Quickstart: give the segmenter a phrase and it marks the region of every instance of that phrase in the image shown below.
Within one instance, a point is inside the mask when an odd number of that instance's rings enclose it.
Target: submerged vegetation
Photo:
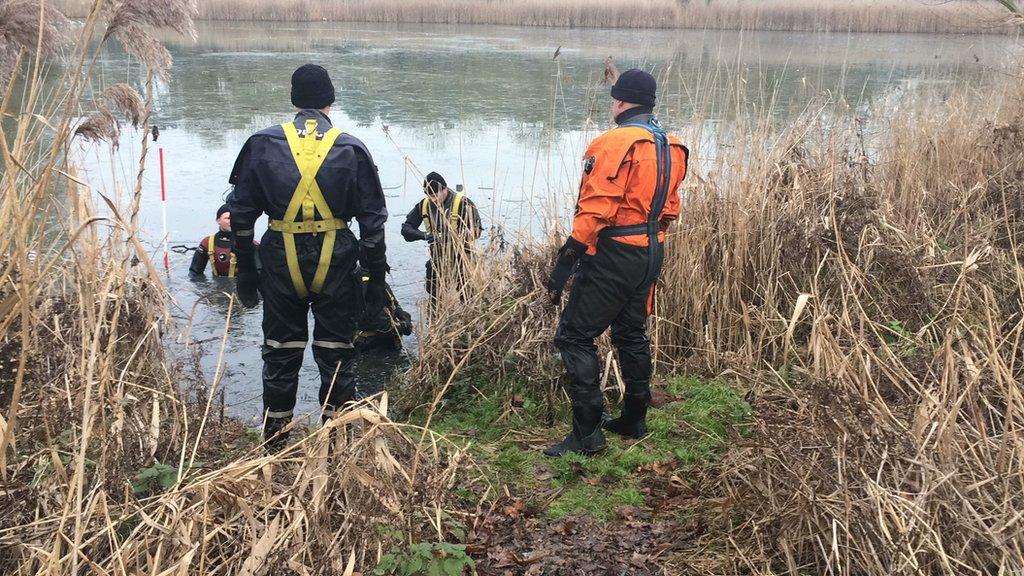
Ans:
[[[951,33],[956,32],[1005,33],[1013,31],[1002,5],[1008,0],[954,0],[943,2],[924,2],[908,0],[512,0],[501,2],[481,0],[343,0],[332,2],[309,0],[206,0],[198,4],[198,18],[204,20],[250,21],[318,21],[385,22],[615,28],[675,28],[841,32]],[[80,16],[86,12],[88,0],[58,0],[67,13]]]
[[[208,381],[183,361],[170,338],[163,284],[138,239],[138,213],[154,76],[166,75],[169,56],[149,33],[156,26],[191,32],[188,2],[153,11],[124,0],[94,11],[79,29],[39,27],[39,3],[0,1],[0,14],[12,6],[36,15],[35,34],[0,34],[17,63],[0,104],[0,439],[0,572],[7,574],[239,574],[464,573],[601,573],[607,548],[620,572],[690,574],[1012,574],[1024,571],[1024,534],[1017,522],[1024,505],[1024,275],[1024,85],[1014,73],[979,87],[939,86],[897,94],[869,110],[817,93],[782,127],[770,121],[771,110],[742,101],[697,103],[693,118],[666,118],[695,146],[681,221],[670,230],[665,268],[651,325],[658,374],[688,374],[658,381],[659,404],[650,414],[651,435],[635,444],[614,440],[603,456],[543,461],[534,448],[557,436],[565,419],[560,364],[550,344],[556,318],[541,287],[559,235],[509,247],[496,243],[471,262],[463,292],[447,291],[421,331],[420,350],[399,397],[374,396],[322,427],[304,428],[285,451],[268,456],[240,425],[218,414],[219,371]],[[78,174],[71,141],[87,137],[103,147],[132,136],[143,142],[137,173],[109,189],[92,189]],[[98,40],[117,35],[148,70],[137,82],[96,88],[89,81]],[[60,30],[75,34],[69,58],[44,91],[45,56]],[[712,158],[704,117],[724,106],[736,110],[737,127],[717,134]],[[616,361],[602,341],[605,383],[611,402],[621,393]],[[698,88],[703,79],[664,78]],[[122,120],[140,129],[120,131]]]

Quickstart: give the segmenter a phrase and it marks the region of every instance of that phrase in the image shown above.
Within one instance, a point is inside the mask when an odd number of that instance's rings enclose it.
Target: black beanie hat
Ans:
[[[216,219],[218,219],[225,213],[230,211],[228,204],[223,204],[218,208],[216,216]]]
[[[291,78],[291,101],[294,106],[305,109],[322,109],[332,104],[335,100],[335,90],[327,71],[323,67],[313,64],[305,64],[296,69]]]
[[[424,181],[424,192],[428,194],[439,192],[443,188],[448,188],[445,179],[439,174],[435,172],[430,172],[426,177]]]
[[[611,89],[610,93],[613,98],[625,102],[649,106],[655,106],[657,86],[655,78],[651,74],[639,69],[630,69],[620,75]]]

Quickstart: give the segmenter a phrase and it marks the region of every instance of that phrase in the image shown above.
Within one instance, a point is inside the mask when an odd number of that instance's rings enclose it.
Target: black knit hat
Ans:
[[[424,181],[424,192],[428,194],[440,192],[444,188],[448,188],[445,179],[439,174],[435,172],[430,172],[426,177]]]
[[[218,208],[216,216],[216,219],[218,219],[225,213],[230,211],[228,204],[223,204]]]
[[[612,87],[610,93],[613,98],[625,102],[651,106],[655,106],[657,86],[655,78],[651,74],[639,69],[631,69],[622,73]]]
[[[294,106],[305,109],[322,109],[332,104],[335,100],[335,90],[327,71],[323,67],[313,64],[306,64],[296,69],[291,78],[291,101]]]

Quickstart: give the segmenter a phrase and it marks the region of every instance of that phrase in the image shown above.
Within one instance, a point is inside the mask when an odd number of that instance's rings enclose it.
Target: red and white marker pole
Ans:
[[[169,257],[168,240],[167,217],[167,205],[165,180],[164,157],[162,145],[159,149],[160,182],[161,190],[162,216],[163,240],[163,259],[165,271],[169,273]]]

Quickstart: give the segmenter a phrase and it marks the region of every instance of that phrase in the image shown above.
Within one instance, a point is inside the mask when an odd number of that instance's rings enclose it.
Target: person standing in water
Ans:
[[[296,69],[291,78],[291,102],[298,110],[293,120],[264,129],[246,140],[228,179],[235,187],[229,203],[237,260],[237,296],[244,306],[253,308],[263,295],[263,366],[264,435],[271,450],[282,446],[287,438],[287,426],[293,416],[304,350],[309,342],[308,317],[311,309],[314,319],[312,350],[320,375],[319,398],[325,420],[356,397],[355,342],[358,321],[362,315],[376,316],[385,305],[387,264],[384,229],[388,214],[375,163],[363,142],[333,126],[329,116],[336,92],[326,69],[308,63]],[[260,246],[263,273],[256,274],[253,235],[256,220],[265,212],[270,222]],[[368,278],[364,293],[358,267],[364,269]],[[358,241],[349,224],[354,218],[359,223]]]

